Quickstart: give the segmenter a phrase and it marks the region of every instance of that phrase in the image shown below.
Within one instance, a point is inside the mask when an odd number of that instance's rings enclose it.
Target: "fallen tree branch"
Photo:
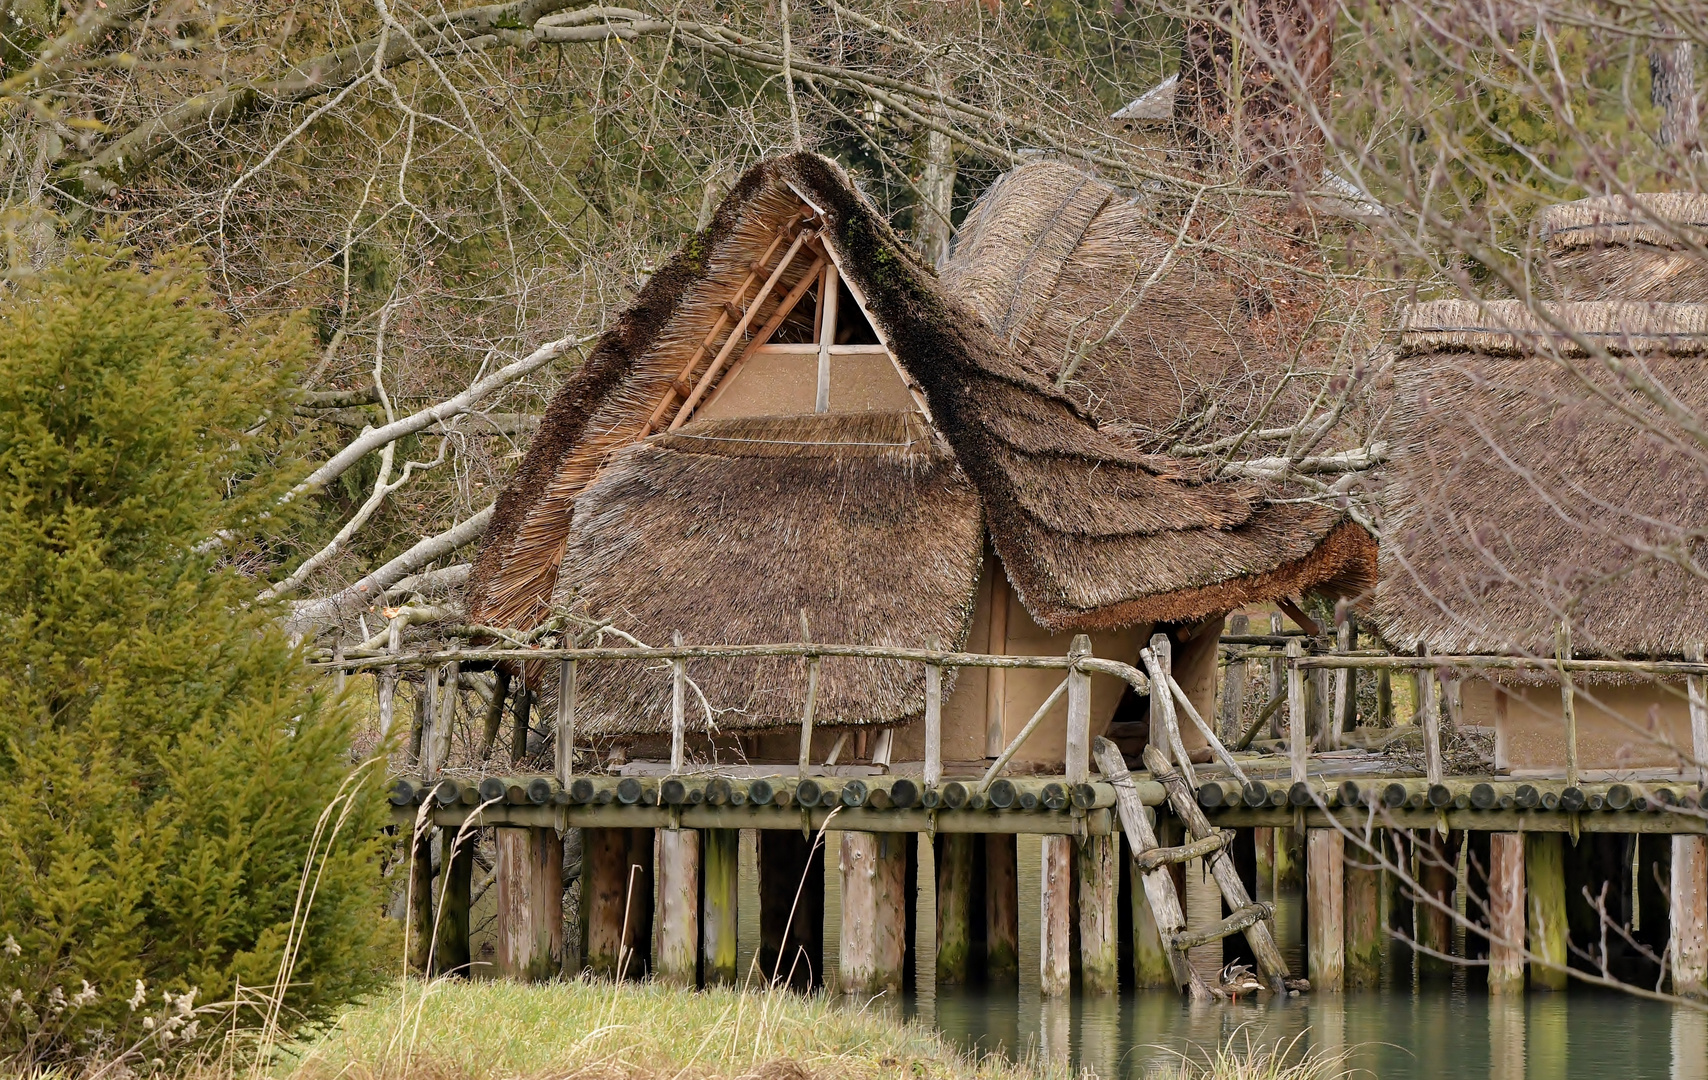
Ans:
[[[476,540],[483,534],[494,512],[494,505],[489,506],[450,529],[435,536],[426,538],[337,594],[323,599],[301,602],[296,605],[289,622],[294,632],[303,632],[335,617],[342,608],[355,605],[365,608],[383,597],[385,591],[432,562],[444,557]]]

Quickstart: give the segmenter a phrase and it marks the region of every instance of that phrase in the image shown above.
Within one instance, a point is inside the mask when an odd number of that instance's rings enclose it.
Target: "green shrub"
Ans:
[[[123,1051],[140,1040],[149,1059],[193,1046],[260,1017],[254,1003],[271,994],[294,923],[304,928],[280,1021],[287,1029],[314,1021],[377,984],[392,937],[381,916],[379,769],[351,762],[352,709],[323,695],[239,567],[280,523],[267,512],[296,467],[287,450],[246,432],[286,403],[287,381],[310,343],[298,322],[239,329],[218,311],[194,260],[176,257],[146,269],[116,245],[80,245],[58,269],[15,283],[0,301],[0,1056],[37,1058]],[[343,791],[347,818],[313,864],[317,886],[306,921],[298,918],[299,890],[320,816]],[[236,999],[252,1005],[191,1013],[207,1005]]]

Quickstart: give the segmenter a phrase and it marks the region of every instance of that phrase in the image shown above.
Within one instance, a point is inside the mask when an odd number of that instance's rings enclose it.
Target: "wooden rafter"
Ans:
[[[670,426],[671,431],[679,428],[693,411],[717,377],[757,313],[806,243],[815,237],[811,230],[803,230],[796,237],[737,324],[731,331],[727,339],[677,413]]]
[[[785,240],[789,240],[802,217],[810,212],[804,208],[788,219],[774,235],[762,255],[750,265],[749,271],[731,297],[723,302],[722,309],[713,325],[676,378],[665,391],[647,420],[636,435],[637,442],[651,434],[672,404],[688,392],[687,385],[700,361],[727,326],[741,318],[743,300],[747,291],[764,273],[772,257]]]
[[[729,365],[723,376],[718,382],[718,387],[727,386],[746,362],[769,342],[770,338],[795,309],[806,294],[818,280],[828,261],[823,254],[818,254],[815,260],[790,292],[783,299],[765,325],[750,341],[737,360]]]

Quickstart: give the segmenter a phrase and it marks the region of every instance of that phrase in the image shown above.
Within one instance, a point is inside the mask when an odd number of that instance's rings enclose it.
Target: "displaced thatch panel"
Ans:
[[[1708,307],[1561,303],[1545,309],[1565,325],[1627,355],[1627,377],[1596,361],[1572,359],[1580,351],[1554,330],[1542,331],[1514,304],[1423,304],[1408,314],[1398,377],[1394,457],[1386,473],[1382,579],[1374,595],[1374,616],[1384,637],[1401,650],[1423,645],[1438,653],[1553,653],[1555,626],[1569,612],[1579,655],[1678,656],[1688,644],[1708,639],[1708,594],[1700,579],[1701,537],[1708,528],[1708,484],[1702,483],[1705,451],[1680,418],[1708,416],[1708,384],[1696,355],[1708,341]]]
[[[963,641],[971,618],[983,542],[978,496],[953,459],[914,413],[702,421],[621,451],[579,499],[554,605],[607,619],[649,644],[666,644],[678,630],[688,643],[800,641],[803,610],[814,640],[922,648]],[[688,665],[721,730],[740,731],[798,724],[804,705],[807,666],[801,660],[720,660]],[[822,725],[896,724],[921,714],[924,678],[920,665],[833,658],[823,661],[815,709]],[[666,732],[671,728],[668,666],[590,665],[578,680],[579,707],[591,729],[606,734]],[[705,730],[706,711],[691,694],[688,716],[690,730]]]
[[[1628,299],[1673,303],[1708,302],[1708,200],[1708,196],[1688,193],[1652,193],[1633,196],[1602,196],[1550,207],[1538,215],[1538,231],[1548,257],[1548,271],[1561,298],[1572,300]]]

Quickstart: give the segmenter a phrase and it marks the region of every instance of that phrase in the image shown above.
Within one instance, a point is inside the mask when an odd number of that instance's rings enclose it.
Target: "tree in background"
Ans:
[[[261,1010],[289,974],[280,1014],[287,1026],[315,1020],[377,983],[388,933],[381,918],[379,769],[351,764],[352,710],[318,687],[237,565],[258,554],[242,539],[278,522],[266,514],[295,463],[289,449],[249,433],[284,400],[308,341],[295,320],[238,330],[215,307],[200,266],[182,258],[143,268],[128,251],[105,243],[79,243],[60,266],[16,282],[0,304],[0,776],[0,1055],[121,1052],[141,1042],[147,1058],[217,1037],[225,1020],[254,1023],[254,1008],[204,1008],[239,998]],[[330,805],[344,819],[316,826]]]

